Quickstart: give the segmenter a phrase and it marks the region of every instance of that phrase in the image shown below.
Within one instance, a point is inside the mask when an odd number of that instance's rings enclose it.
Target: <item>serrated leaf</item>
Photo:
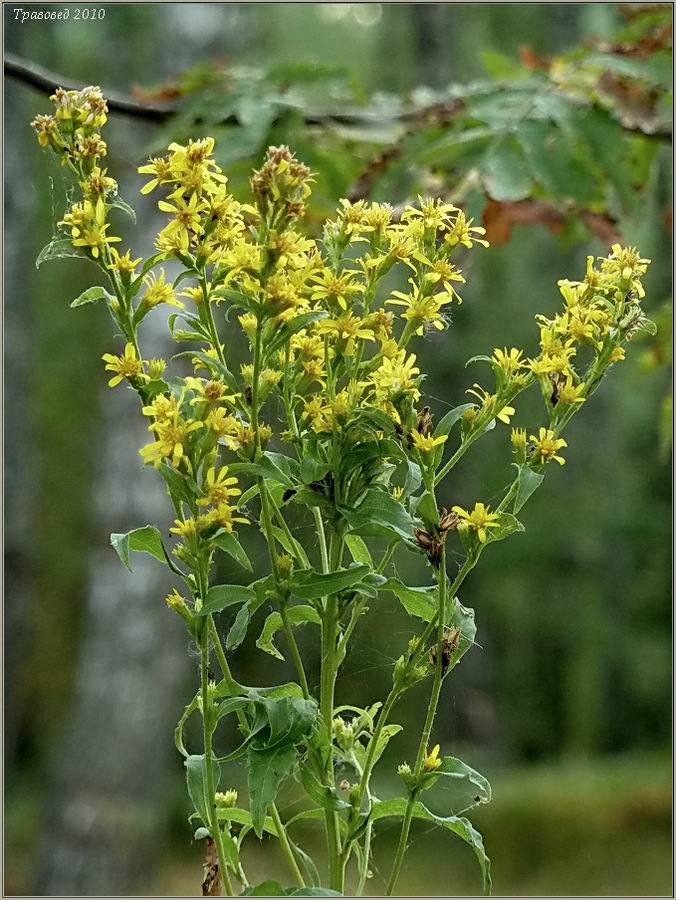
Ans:
[[[88,289],[71,302],[70,307],[75,308],[85,305],[107,300],[113,299],[103,287],[99,286],[93,286]]]
[[[301,570],[293,574],[291,585],[291,592],[293,596],[306,600],[314,600],[335,594],[350,587],[363,579],[369,572],[369,565],[357,565],[344,570],[327,573],[320,573],[313,570]]]
[[[333,786],[323,784],[307,765],[303,765],[300,772],[302,784],[309,797],[324,810],[336,811],[349,808],[349,803],[341,797],[337,789]],[[294,819],[300,818],[297,815]]]
[[[277,632],[285,627],[280,612],[273,612],[266,619],[261,634],[255,643],[258,648],[283,661],[284,657],[274,644],[274,638]],[[305,623],[321,624],[321,618],[313,607],[305,605],[288,607],[287,612],[287,617],[291,625],[307,624]]]
[[[251,747],[248,751],[248,784],[253,828],[258,838],[262,836],[266,814],[269,807],[274,801],[281,781],[292,772],[297,755],[295,747],[289,745],[268,750],[257,750]]]
[[[160,533],[156,527],[148,525],[123,534],[114,532],[110,537],[110,542],[124,565],[131,571],[130,558],[130,552],[145,552],[157,559],[161,562],[167,564],[167,556]]]

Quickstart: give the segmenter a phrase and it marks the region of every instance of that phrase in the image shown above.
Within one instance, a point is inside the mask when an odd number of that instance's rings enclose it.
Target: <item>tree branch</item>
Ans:
[[[69,90],[78,90],[85,86],[84,83],[71,82],[59,75],[10,53],[4,53],[4,72],[6,76],[11,77],[44,93],[51,94],[59,87]],[[104,91],[109,111],[156,122],[162,122],[168,119],[174,112],[173,108],[143,104],[138,102],[130,97],[109,91]]]

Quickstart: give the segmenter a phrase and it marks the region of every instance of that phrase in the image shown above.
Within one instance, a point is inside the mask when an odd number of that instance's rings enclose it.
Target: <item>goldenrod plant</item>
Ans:
[[[195,837],[208,843],[204,893],[275,895],[363,895],[371,870],[372,846],[382,819],[401,819],[399,845],[390,863],[386,894],[394,894],[414,817],[447,830],[468,844],[479,861],[484,891],[490,891],[490,865],[480,835],[463,813],[490,800],[490,783],[467,763],[443,753],[433,734],[442,685],[475,641],[474,612],[459,603],[459,590],[489,545],[524,530],[517,517],[554,462],[565,463],[565,427],[590,398],[636,331],[654,327],[642,314],[642,278],[649,262],[634,249],[615,245],[603,259],[588,258],[582,281],[558,281],[564,307],[552,318],[538,317],[539,349],[498,348],[473,360],[486,366],[491,386],[473,384],[469,400],[438,419],[422,399],[423,374],[415,350],[427,332],[447,329],[449,309],[462,301],[459,254],[488,246],[482,229],[451,204],[427,198],[396,213],[388,204],[344,201],[317,239],[300,230],[314,175],[287,147],[271,147],[250,181],[251,201],[243,204],[229,193],[227,178],[213,159],[213,138],[174,144],[138,170],[148,178],[141,194],[155,193],[166,223],[155,239],[156,253],[145,260],[120,247],[110,216],[116,208],[133,215],[104,166],[107,106],[98,87],[54,94],[55,113],[33,121],[40,144],[56,154],[78,193],[38,261],[64,256],[83,256],[97,265],[106,284],[92,287],[70,305],[106,305],[121,341],[104,359],[111,389],[124,385],[137,392],[150,435],[140,454],[165,482],[176,520],[167,535],[150,523],[110,540],[127,567],[133,551],[148,553],[175,574],[177,586],[166,599],[200,651],[200,684],[175,729],[176,748],[184,757]],[[381,704],[335,706],[335,684],[359,620],[373,607],[397,601],[410,616],[410,638],[393,666],[391,689]],[[479,498],[469,510],[454,504],[443,479],[485,433],[519,421],[516,400],[530,387],[542,391],[542,420],[515,425],[503,439],[514,472],[508,488],[493,508]],[[396,705],[414,684],[430,683],[415,759],[399,765],[400,796],[377,797],[372,775],[385,749],[402,728],[392,720]],[[292,684],[248,686],[239,683],[231,659],[262,610],[268,611],[256,643],[260,651],[280,658],[275,636],[282,633],[298,677]],[[266,834],[277,840],[288,866],[289,886],[271,880],[252,887],[246,872],[243,845]],[[169,375],[165,361],[143,356],[143,320],[161,305],[173,307],[166,321],[178,351]],[[297,824],[324,823],[327,871],[323,874],[297,841]],[[394,553],[420,554],[429,568],[429,584],[411,587],[397,576]],[[269,550],[269,566],[256,577],[239,535],[258,526]],[[281,783],[292,778],[306,794],[305,809],[285,821],[275,803]],[[213,583],[215,560],[222,553],[252,576],[249,585]],[[238,325],[250,359],[235,373],[222,337]],[[234,715],[240,740],[228,753],[213,749],[219,724]],[[248,798],[228,786],[228,764],[245,759],[248,770]],[[316,633],[318,653],[304,659],[295,638],[299,625]],[[183,728],[193,714],[201,718],[202,746],[186,749]],[[315,531],[314,542],[300,541],[291,524],[304,512]],[[449,815],[435,814],[424,800],[439,782]],[[317,697],[305,671],[318,655],[321,668]],[[217,620],[226,609],[229,626],[223,644]],[[447,561],[448,543],[459,566]]]

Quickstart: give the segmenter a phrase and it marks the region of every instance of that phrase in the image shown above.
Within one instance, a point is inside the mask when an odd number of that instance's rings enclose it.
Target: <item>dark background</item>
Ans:
[[[71,311],[68,303],[90,284],[94,269],[74,259],[33,266],[64,205],[59,173],[38,147],[28,122],[49,107],[46,96],[10,78],[5,82],[6,586],[5,617],[5,893],[196,893],[201,879],[201,847],[191,844],[181,762],[172,745],[173,725],[192,693],[196,662],[186,650],[183,629],[161,602],[168,583],[145,556],[126,574],[108,545],[108,534],[170,517],[163,491],[136,456],[145,430],[130,392],[106,390],[100,357],[113,343],[105,313],[97,307]],[[670,454],[664,438],[669,369],[638,342],[569,429],[566,468],[555,470],[521,515],[528,531],[493,548],[462,589],[462,602],[476,609],[479,647],[468,655],[444,694],[436,732],[444,748],[484,772],[494,784],[494,802],[474,816],[494,863],[496,894],[663,894],[671,891],[670,782],[671,687],[670,598]],[[75,80],[129,93],[133,85],[152,87],[207,59],[256,70],[276,63],[340,64],[364,95],[484,79],[491,52],[516,60],[521,45],[549,55],[612,33],[621,19],[615,4],[413,4],[104,4],[105,20],[19,23],[5,5],[5,49]],[[521,225],[505,245],[474,253],[452,330],[419,351],[430,374],[426,389],[440,411],[459,402],[479,372],[464,369],[464,359],[506,344],[534,349],[534,313],[554,311],[559,277],[581,278],[586,254],[606,251],[599,238],[558,236],[537,225]],[[181,132],[180,123],[162,125],[112,114],[107,130],[110,170],[139,215],[138,226],[124,226],[136,255],[149,252],[157,224],[153,201],[138,197],[137,164]],[[364,703],[385,696],[393,662],[407,639],[406,622],[392,603],[365,620],[340,682],[337,700]],[[457,894],[478,892],[479,881],[471,854],[458,841],[420,829],[398,887],[402,893]],[[654,167],[641,211],[622,223],[623,233],[654,261],[646,281],[648,315],[670,297],[670,233],[664,229],[663,200],[669,193],[669,164]],[[470,453],[448,485],[450,503],[492,499],[507,480],[507,430],[500,428]],[[393,790],[397,762],[412,757],[422,698],[415,690],[395,718],[407,727],[385,756],[376,788],[382,798]],[[255,634],[232,660],[245,684],[283,680],[291,671],[253,648]],[[352,163],[334,152],[309,161],[318,172],[317,217],[343,193],[338,175]],[[231,154],[235,185],[261,156],[253,141],[250,152],[222,143],[223,165]],[[382,830],[371,892],[383,890],[377,870],[396,834]],[[251,869],[277,867],[273,849],[253,848]],[[146,337],[156,354],[167,353],[161,320]],[[264,561],[264,548],[246,535],[253,560]],[[317,655],[310,633],[302,635],[308,659]],[[235,766],[227,777],[242,785],[244,772]],[[307,137],[299,155],[320,150]]]

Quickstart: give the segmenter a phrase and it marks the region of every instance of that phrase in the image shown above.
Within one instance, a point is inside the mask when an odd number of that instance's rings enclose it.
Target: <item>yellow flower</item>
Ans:
[[[426,435],[422,434],[417,430],[412,430],[409,434],[415,448],[420,452],[425,453],[430,453],[435,447],[444,443],[447,439],[448,435],[443,435],[435,438],[431,435]]]
[[[491,395],[482,387],[475,382],[472,389],[467,389],[466,393],[471,394],[478,398],[481,402],[482,408],[488,410],[488,412],[500,421],[506,424],[510,424],[511,417],[515,414],[515,408],[509,405],[505,405],[496,411],[496,403],[497,399],[496,395]]]
[[[163,229],[161,233],[177,240],[183,252],[187,252],[190,243],[191,233],[198,234],[202,233],[201,213],[208,209],[207,204],[199,200],[196,193],[192,194],[187,202],[179,190],[168,198],[174,200],[174,205],[164,200],[158,201],[158,206],[161,210],[174,216],[174,220]]]
[[[206,495],[197,500],[197,505],[203,506],[212,505],[219,505],[228,502],[229,498],[240,495],[242,491],[235,485],[239,484],[237,478],[233,476],[228,477],[228,467],[224,466],[216,473],[215,466],[208,469],[206,476]]]
[[[206,403],[212,405],[216,404],[233,403],[239,395],[235,395],[228,393],[228,386],[220,379],[207,380],[188,376],[185,380],[185,384],[187,388],[195,393],[195,397],[190,401],[191,405],[197,405],[201,403]]]
[[[526,430],[523,428],[519,428],[513,427],[511,431],[511,436],[510,438],[512,446],[516,454],[525,458],[526,442],[527,444],[526,435]]]
[[[439,758],[440,749],[440,745],[436,744],[430,753],[426,752],[425,755],[423,765],[425,771],[432,772],[439,768],[442,764],[443,760]]]
[[[584,383],[574,385],[570,379],[567,379],[564,385],[558,388],[557,404],[569,405],[576,404],[581,404],[585,402],[585,397],[583,396],[584,388]]]
[[[403,349],[395,358],[384,357],[379,367],[371,374],[371,380],[375,388],[376,398],[380,400],[388,399],[392,396],[404,393],[409,393],[413,400],[419,400],[420,394],[417,385],[416,377],[420,375],[420,369],[415,365],[416,357],[413,353],[406,358],[406,354]]]
[[[566,441],[555,437],[555,432],[544,427],[540,427],[537,438],[535,435],[530,435],[530,439],[534,444],[534,446],[540,458],[540,462],[543,464],[551,460],[555,460],[561,465],[565,465],[565,459],[557,455],[557,451],[562,448],[567,446]]]
[[[195,537],[210,524],[206,516],[200,516],[196,519],[191,517],[184,520],[176,519],[174,527],[170,527],[169,531],[185,539],[189,539]]]
[[[85,247],[89,249],[95,259],[99,257],[103,249],[112,243],[121,241],[120,237],[106,235],[106,231],[110,226],[105,222],[106,216],[106,206],[103,197],[99,197],[95,204],[88,200],[81,204],[75,204],[70,211],[59,224],[70,226],[73,246]]]
[[[353,279],[356,273],[352,271],[345,271],[339,275],[326,267],[323,271],[314,276],[311,280],[314,284],[311,296],[312,301],[326,301],[330,304],[337,303],[343,310],[347,310],[351,297],[362,292],[364,288],[363,283],[354,283]]]
[[[239,424],[236,418],[230,414],[222,407],[218,407],[210,411],[205,420],[206,427],[214,434],[218,437],[222,437],[236,434]]]
[[[116,373],[108,382],[108,386],[112,388],[120,384],[123,379],[131,380],[142,378],[143,374],[143,362],[138,357],[134,345],[130,342],[125,345],[124,355],[118,356],[107,353],[101,357],[107,364],[104,370]]]
[[[407,206],[402,214],[401,218],[403,222],[420,222],[424,228],[439,230],[440,229],[446,229],[450,224],[450,218],[449,214],[458,211],[452,204],[444,203],[442,200],[433,198],[423,198],[419,196],[418,200],[420,207],[419,209],[411,206]]]
[[[226,502],[222,502],[213,510],[207,516],[209,524],[215,524],[224,529],[231,534],[235,523],[249,524],[249,520],[242,516],[235,515],[237,510]]]
[[[153,417],[159,420],[164,420],[169,418],[178,413],[178,401],[173,395],[157,394],[150,403],[142,408],[143,415]]]
[[[476,532],[481,543],[485,543],[487,536],[485,529],[499,527],[499,515],[489,512],[489,506],[476,502],[474,509],[470,512],[458,506],[453,506],[452,511],[456,513],[461,518],[457,528],[468,528]]]
[[[364,320],[348,312],[336,318],[323,319],[317,322],[315,328],[318,333],[333,335],[339,340],[347,342],[344,351],[344,356],[353,356],[355,341],[359,339],[371,341],[375,340],[372,329],[366,327]]]
[[[155,432],[157,440],[143,447],[140,451],[145,463],[153,462],[156,466],[164,459],[170,459],[174,467],[178,467],[185,454],[190,433],[203,427],[203,423],[189,420],[183,420],[177,411],[167,417],[157,421],[149,426],[149,430]]]
[[[146,288],[142,301],[147,307],[153,308],[164,303],[180,308],[184,308],[184,304],[177,299],[171,284],[166,283],[164,270],[160,270],[159,278],[154,272],[149,272],[144,279],[144,284]]]
[[[621,361],[625,359],[625,350],[621,347],[615,347],[608,357],[609,363],[615,363]]]
[[[167,158],[163,157],[159,158],[150,158],[148,163],[138,168],[139,174],[149,174],[153,176],[151,180],[142,187],[140,192],[145,195],[149,193],[160,184],[170,183],[174,180],[171,171],[171,167]]]
[[[111,267],[117,271],[126,282],[135,274],[136,266],[141,262],[141,258],[132,260],[130,254],[130,249],[123,255],[120,254],[116,247],[110,247],[111,261]]]
[[[491,358],[492,362],[501,370],[507,380],[521,369],[525,367],[525,362],[522,357],[522,351],[516,348],[512,348],[508,351],[506,347],[502,349],[495,348]]]
[[[443,330],[444,324],[440,309],[453,301],[453,294],[446,292],[426,296],[422,294],[419,288],[410,280],[414,290],[408,294],[398,291],[392,291],[392,298],[387,300],[385,304],[397,305],[405,307],[402,318],[412,321],[416,326],[416,334],[421,335],[423,331],[423,324],[430,323],[438,330]]]
[[[486,229],[480,226],[472,226],[473,219],[467,220],[464,211],[458,209],[455,221],[452,227],[444,236],[444,241],[452,248],[458,244],[462,244],[468,248],[472,248],[473,244],[479,244],[486,248],[490,246],[488,241],[474,235],[486,235]]]

